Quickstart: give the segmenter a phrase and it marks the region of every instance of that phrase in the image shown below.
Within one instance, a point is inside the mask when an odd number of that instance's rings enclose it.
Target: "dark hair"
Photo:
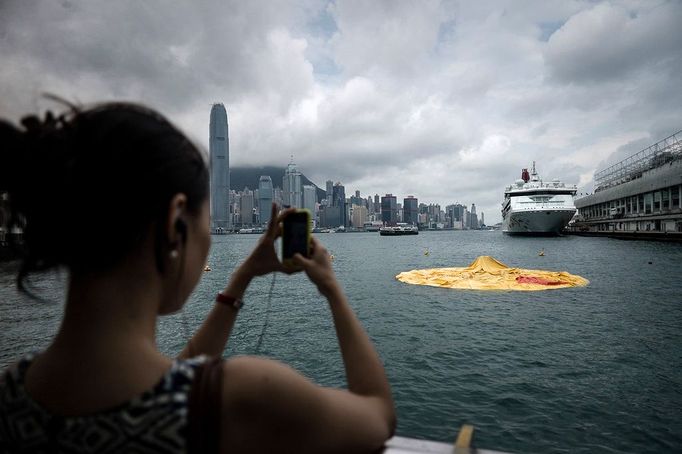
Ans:
[[[159,272],[163,272],[164,254],[168,249],[168,240],[164,230],[164,223],[171,198],[179,192],[187,195],[187,210],[195,215],[208,195],[208,170],[201,152],[176,128],[160,114],[146,107],[130,103],[108,103],[82,110],[72,106],[67,113],[57,116],[47,112],[43,121],[35,115],[22,118],[20,129],[0,119],[0,191],[9,193],[10,223],[23,228],[23,259],[17,281],[20,290],[24,290],[24,280],[28,274],[64,265],[73,272],[85,272],[105,270],[120,261],[144,240],[152,224],[156,229],[156,261]]]

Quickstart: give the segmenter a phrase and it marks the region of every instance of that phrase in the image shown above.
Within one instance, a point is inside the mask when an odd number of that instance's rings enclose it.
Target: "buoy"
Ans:
[[[427,249],[424,253],[425,256],[428,256],[430,254],[428,250]]]
[[[330,260],[333,261],[334,261],[335,257],[333,254],[330,254]]]

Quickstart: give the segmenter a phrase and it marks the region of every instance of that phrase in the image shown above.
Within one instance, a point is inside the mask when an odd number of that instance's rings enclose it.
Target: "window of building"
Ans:
[[[680,207],[680,188],[681,186],[677,185],[679,186],[672,187],[671,202],[672,200],[671,208],[675,209]]]
[[[661,207],[661,191],[657,191],[653,193],[653,210],[657,212],[660,211]]]
[[[652,209],[653,195],[651,192],[644,194],[644,204],[645,214],[649,214],[652,213]]]
[[[637,196],[637,212],[639,213],[643,213],[644,209],[644,196],[645,195],[641,194]]]
[[[668,210],[670,207],[670,200],[669,198],[670,188],[667,188],[662,191],[661,192],[661,206],[663,210]]]

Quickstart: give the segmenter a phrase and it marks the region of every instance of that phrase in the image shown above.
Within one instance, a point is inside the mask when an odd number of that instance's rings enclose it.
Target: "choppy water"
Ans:
[[[319,235],[335,257],[334,266],[352,305],[383,357],[394,392],[399,416],[398,435],[452,441],[461,423],[474,424],[476,446],[518,452],[682,452],[682,245],[573,237],[547,238],[508,238],[497,232],[423,232],[417,237],[380,237],[377,233]],[[276,276],[269,325],[260,353],[285,361],[320,384],[344,386],[343,369],[329,312],[324,302],[304,276]],[[480,255],[490,255],[511,266],[568,271],[590,279],[589,287],[541,292],[496,292],[460,291],[402,284],[393,278],[399,272],[416,268],[466,265]],[[25,301],[12,290],[12,277],[5,271],[0,277],[0,367],[25,352],[45,346],[58,326],[62,306]],[[258,237],[250,235],[215,236],[209,259],[213,271],[206,273],[184,310],[189,329],[195,328],[209,310],[214,293],[222,289],[231,270],[251,249]],[[252,284],[225,355],[253,353],[264,322],[271,277],[263,277]],[[182,314],[164,318],[159,324],[160,349],[176,355],[185,340]],[[56,298],[62,293],[59,277],[47,276],[38,283],[43,294]],[[545,257],[536,255],[544,247]]]

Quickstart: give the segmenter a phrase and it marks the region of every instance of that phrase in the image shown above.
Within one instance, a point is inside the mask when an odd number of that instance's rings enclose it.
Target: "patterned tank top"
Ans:
[[[174,360],[171,367],[153,388],[116,407],[86,416],[65,417],[51,414],[27,394],[24,385],[26,372],[36,353],[27,356],[5,371],[0,380],[0,453],[56,452],[63,453],[113,453],[124,452],[147,453],[179,453],[187,451],[187,428],[188,396],[195,374],[196,368],[207,360],[207,356],[200,356],[192,359]]]

